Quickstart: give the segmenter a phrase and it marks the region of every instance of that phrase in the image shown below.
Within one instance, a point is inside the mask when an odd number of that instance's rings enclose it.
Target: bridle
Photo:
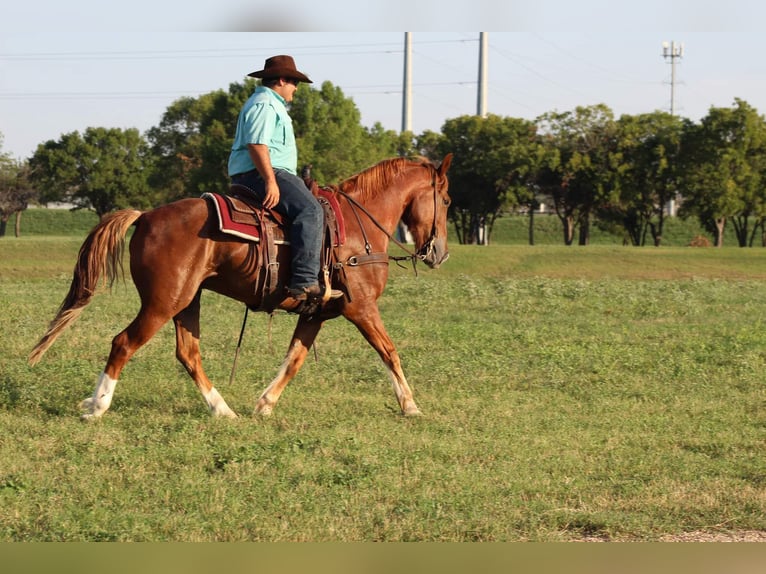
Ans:
[[[364,239],[365,247],[365,254],[352,256],[347,259],[345,264],[351,266],[374,263],[387,263],[393,261],[400,265],[402,261],[410,260],[413,266],[413,270],[417,276],[417,261],[424,261],[434,252],[434,243],[437,238],[437,218],[438,192],[436,180],[436,168],[432,167],[431,180],[431,186],[433,190],[434,205],[432,226],[430,236],[417,251],[412,251],[384,228],[382,224],[362,205],[352,197],[341,190],[336,191],[347,200],[358,223]],[[373,253],[371,245],[368,238],[367,233],[357,209],[366,215],[368,219],[392,241],[400,248],[408,254],[407,256],[391,256],[386,253]]]
[[[437,218],[438,196],[438,191],[436,181],[436,169],[432,168],[432,180],[431,184],[433,191],[434,204],[433,205],[433,217],[431,233],[428,238],[416,253],[416,255],[421,261],[425,261],[426,258],[434,252],[434,243],[437,238]]]

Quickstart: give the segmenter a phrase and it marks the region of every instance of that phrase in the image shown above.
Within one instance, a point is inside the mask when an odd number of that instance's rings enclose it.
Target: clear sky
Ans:
[[[485,1],[388,0],[384,3],[331,0],[291,3],[292,12],[266,9],[251,1],[185,2],[178,0],[134,0],[126,4],[87,0],[5,2],[0,10],[0,132],[4,136],[2,151],[20,159],[30,156],[39,143],[91,127],[135,127],[142,131],[158,124],[164,111],[176,98],[200,95],[244,80],[248,72],[262,68],[266,57],[283,53],[294,55],[299,69],[319,84],[329,80],[354,100],[367,127],[379,121],[386,129],[401,129],[404,32],[380,32],[375,29],[413,29],[413,54],[413,131],[439,130],[446,119],[477,112],[479,30],[508,30],[489,33],[488,112],[532,119],[545,112],[570,110],[579,105],[608,104],[617,115],[670,110],[671,64],[662,55],[662,41],[684,43],[683,57],[676,60],[675,113],[697,121],[713,106],[730,106],[739,97],[766,114],[766,8],[762,2],[738,0],[726,2],[650,0],[626,2],[595,0],[534,2],[498,0],[498,8]],[[303,31],[264,32],[272,29]]]

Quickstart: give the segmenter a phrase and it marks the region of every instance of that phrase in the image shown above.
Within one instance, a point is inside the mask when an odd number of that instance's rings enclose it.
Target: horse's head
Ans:
[[[452,153],[446,155],[438,167],[429,165],[430,176],[424,184],[418,187],[411,202],[403,214],[402,219],[413,238],[419,259],[432,268],[438,268],[449,256],[447,241],[447,212],[451,201],[448,192],[448,180],[446,174],[452,160]]]

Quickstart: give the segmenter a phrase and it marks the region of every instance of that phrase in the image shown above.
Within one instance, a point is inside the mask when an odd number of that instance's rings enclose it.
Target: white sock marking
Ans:
[[[229,407],[215,387],[213,387],[204,397],[213,415],[218,416],[236,417],[236,415]]]

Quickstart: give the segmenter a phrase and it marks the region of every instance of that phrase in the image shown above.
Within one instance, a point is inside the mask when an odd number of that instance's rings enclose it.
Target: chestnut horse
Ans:
[[[78,317],[91,299],[101,278],[113,281],[121,271],[121,257],[127,232],[132,225],[136,228],[130,242],[130,271],[142,304],[136,318],[113,339],[110,356],[97,381],[93,395],[81,403],[84,419],[100,417],[109,409],[120,373],[133,354],[153,337],[166,322],[173,319],[176,333],[176,356],[193,379],[214,416],[236,417],[204,372],[199,349],[201,289],[207,289],[240,301],[254,310],[293,309],[296,303],[282,294],[289,275],[289,245],[279,245],[279,290],[264,294],[261,283],[260,251],[254,243],[219,232],[215,211],[206,198],[188,198],[145,212],[127,209],[105,216],[87,237],[80,250],[70,289],[58,312],[28,359],[33,366],[62,332]],[[341,315],[353,323],[379,354],[389,375],[403,415],[421,414],[404,375],[397,351],[383,324],[377,303],[388,279],[388,244],[400,219],[411,232],[417,252],[410,255],[435,269],[447,258],[447,208],[450,202],[446,174],[453,156],[449,153],[438,167],[425,160],[388,159],[340,183],[335,190],[346,226],[346,242],[337,249],[331,286],[343,290],[346,296],[327,302],[314,316],[299,315],[288,351],[277,374],[258,399],[255,414],[269,415],[287,384],[297,373],[324,322]]]

